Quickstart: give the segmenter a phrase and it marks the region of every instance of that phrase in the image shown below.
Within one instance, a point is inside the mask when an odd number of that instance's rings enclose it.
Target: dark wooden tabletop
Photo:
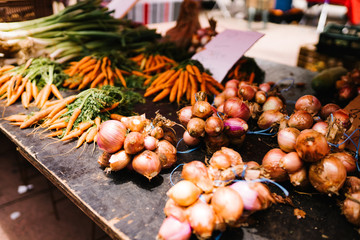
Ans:
[[[33,165],[109,235],[112,239],[155,239],[162,222],[165,217],[163,210],[167,198],[166,193],[172,185],[170,181],[171,169],[162,172],[156,177],[150,181],[137,173],[127,170],[106,174],[99,166],[96,161],[101,152],[95,145],[87,145],[85,149],[70,150],[75,146],[75,142],[49,144],[55,141],[51,139],[41,139],[32,128],[21,130],[5,121],[0,119],[0,130],[17,145],[19,150],[28,161]],[[247,226],[235,229],[230,229],[220,235],[215,232],[213,236],[223,239],[360,239],[356,228],[346,221],[339,208],[339,198],[325,196],[321,194],[305,194],[297,191],[285,182],[284,186],[289,190],[294,206],[283,204],[277,204],[264,211],[258,212],[250,216],[247,222]],[[304,88],[293,88],[283,94],[288,102],[289,106],[300,96],[313,93],[310,86],[310,80],[315,74],[306,70],[261,60],[256,60],[260,67],[266,72],[265,81],[277,82],[282,79],[284,83],[292,82],[288,78],[292,79],[297,83],[306,83]],[[273,137],[249,135],[239,151],[245,161],[254,160],[260,162],[262,158],[269,149],[274,141]],[[163,102],[154,104],[149,100],[145,104],[137,105],[136,110],[139,114],[146,113],[147,118],[154,118],[156,110],[169,119],[176,120],[177,106]],[[188,162],[194,160],[204,160],[204,153],[199,150],[188,154],[178,154],[179,163]],[[26,111],[22,107],[19,103],[5,109],[4,116]],[[294,214],[294,207],[306,211],[306,217],[298,220]],[[180,181],[181,167],[172,174],[172,182]],[[180,127],[177,135],[182,135]]]

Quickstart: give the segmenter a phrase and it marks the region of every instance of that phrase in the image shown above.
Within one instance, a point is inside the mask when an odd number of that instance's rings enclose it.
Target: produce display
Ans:
[[[336,198],[341,202],[341,210],[348,221],[356,227],[360,226],[360,214],[359,143],[350,138],[360,130],[353,123],[354,116],[343,108],[345,104],[359,94],[360,69],[330,68],[311,79],[311,86],[319,95],[330,92],[338,97],[334,103],[325,102],[316,95],[303,95],[297,99],[291,112],[282,93],[296,86],[292,84],[285,89],[280,82],[264,82],[265,74],[252,58],[241,57],[228,72],[222,84],[199,61],[190,59],[192,53],[200,50],[216,33],[216,21],[211,19],[209,28],[200,28],[197,16],[198,2],[185,0],[177,25],[163,39],[154,31],[125,20],[114,19],[108,10],[100,6],[100,0],[85,0],[65,9],[58,14],[43,18],[19,23],[0,23],[0,52],[4,54],[5,60],[0,68],[0,103],[6,108],[21,103],[23,111],[3,118],[21,129],[34,128],[31,134],[39,134],[40,139],[49,138],[54,140],[50,144],[70,143],[71,148],[68,152],[94,142],[94,150],[101,150],[101,156],[93,161],[106,178],[117,178],[115,172],[130,171],[142,175],[138,185],[156,181],[163,170],[171,172],[170,180],[172,185],[165,194],[168,198],[164,207],[165,218],[158,232],[157,239],[189,239],[195,236],[200,239],[210,239],[227,230],[241,227],[252,215],[269,208],[275,203],[289,203],[289,193],[279,184],[285,184],[305,193],[309,190]],[[243,161],[241,147],[247,144],[249,134],[257,136],[260,142],[262,135],[272,136],[271,150],[261,157],[261,162]],[[146,102],[153,103],[155,117],[149,119],[143,112],[134,112],[134,107]],[[162,104],[171,105],[176,121],[163,117],[156,108]],[[177,168],[182,166],[181,180],[173,184],[171,178]],[[187,154],[194,150],[202,151],[195,161],[187,160]],[[282,190],[281,196],[274,192],[268,184]],[[181,142],[185,143],[186,151],[178,151]],[[353,152],[347,148],[348,143],[357,149]],[[299,217],[306,214],[297,209]],[[187,12],[197,13],[191,17]],[[182,165],[178,160],[181,153]]]

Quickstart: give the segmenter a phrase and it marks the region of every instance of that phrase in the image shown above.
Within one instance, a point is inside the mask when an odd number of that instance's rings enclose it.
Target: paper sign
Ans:
[[[359,95],[349,103],[344,109],[348,111],[350,111],[349,112],[353,118],[353,123],[352,121],[353,129],[357,131],[353,134],[351,138],[355,144],[358,144],[360,140],[359,141],[360,121],[360,95]],[[347,148],[349,148],[351,150],[356,151],[356,149],[354,145],[351,141],[348,141],[347,144]]]
[[[230,30],[229,29],[220,33],[213,38],[205,47],[205,49],[194,55],[191,59],[197,60],[202,63],[205,68],[209,69],[215,79],[220,82],[223,80],[227,73],[232,67],[244,54],[257,40],[261,38],[264,34],[257,32],[252,31],[248,31]]]
[[[109,10],[115,10],[114,15],[113,13],[114,18],[123,18],[134,6],[139,0],[112,0],[107,6]]]

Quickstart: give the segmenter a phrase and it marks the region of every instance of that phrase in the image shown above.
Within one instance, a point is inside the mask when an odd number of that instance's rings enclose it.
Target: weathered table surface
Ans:
[[[101,152],[97,147],[89,145],[84,149],[70,150],[75,146],[75,142],[50,144],[54,140],[48,139],[40,139],[38,135],[32,133],[34,129],[20,129],[0,119],[0,128],[18,147],[27,160],[32,164],[97,224],[113,239],[154,239],[164,218],[163,208],[167,199],[166,193],[171,186],[170,177],[172,168],[163,172],[150,181],[136,173],[125,170],[106,175],[96,161]],[[302,219],[297,219],[293,212],[294,206],[281,204],[273,205],[267,210],[255,213],[249,217],[247,227],[226,230],[219,239],[360,239],[356,228],[347,222],[340,209],[338,198],[325,196],[321,194],[303,194],[294,190],[291,185],[283,184],[289,191],[295,207],[301,209],[306,212],[306,217]],[[293,88],[284,94],[289,103],[293,102],[300,96],[306,94],[313,94],[309,83],[314,74],[304,69],[286,66],[261,60],[256,61],[266,73],[265,81],[277,81],[291,77],[297,82],[306,82],[305,88]],[[274,140],[270,137],[248,135],[245,143],[239,150],[245,161],[254,160],[260,162]],[[166,117],[176,121],[177,106],[168,104],[164,102],[154,105],[150,102],[137,106],[136,111],[140,113],[146,113],[148,118],[153,118],[156,110]],[[204,155],[200,150],[189,154],[178,154],[179,163],[188,162],[192,160],[204,160]],[[21,105],[17,104],[5,109],[5,116],[25,111]],[[174,182],[179,181],[181,168],[178,168],[171,177]],[[220,233],[213,233],[216,238]]]

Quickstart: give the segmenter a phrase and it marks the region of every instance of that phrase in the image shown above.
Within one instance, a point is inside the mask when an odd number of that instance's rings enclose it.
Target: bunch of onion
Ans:
[[[356,177],[352,176],[354,177],[348,177],[345,183],[346,187],[346,191],[345,194],[346,198],[342,204],[341,206],[342,212],[345,216],[348,221],[356,226],[360,226],[360,179]]]
[[[223,113],[217,111],[210,103],[205,100],[199,99],[191,106],[186,106],[178,111],[178,117],[180,122],[186,129],[183,135],[183,140],[186,145],[191,146],[195,146],[201,143],[205,143],[208,154],[211,154],[223,147],[232,144],[240,145],[244,141],[246,132],[248,131],[248,126],[247,122],[250,112],[248,106],[240,98],[231,98],[226,101],[225,107]]]
[[[157,175],[162,169],[171,167],[176,161],[176,149],[172,143],[168,141],[170,132],[167,128],[175,124],[168,120],[160,121],[158,117],[151,121],[145,117],[145,115],[140,116],[122,117],[121,121],[115,120],[108,120],[101,124],[97,138],[99,148],[103,150],[104,154],[99,158],[98,162],[100,166],[105,167],[105,172],[118,171],[127,168],[132,169],[150,180]]]
[[[160,228],[157,239],[189,239],[192,232],[200,239],[207,239],[211,237],[214,231],[224,231],[229,227],[238,227],[240,222],[251,213],[268,208],[275,201],[267,187],[261,183],[257,182],[245,181],[237,182],[228,186],[219,186],[217,181],[211,178],[210,167],[199,161],[192,161],[184,165],[182,172],[183,179],[168,190],[167,195],[169,198],[165,206],[164,211],[166,218]],[[237,155],[237,161],[242,162],[240,157],[229,149],[223,148],[224,152]]]

